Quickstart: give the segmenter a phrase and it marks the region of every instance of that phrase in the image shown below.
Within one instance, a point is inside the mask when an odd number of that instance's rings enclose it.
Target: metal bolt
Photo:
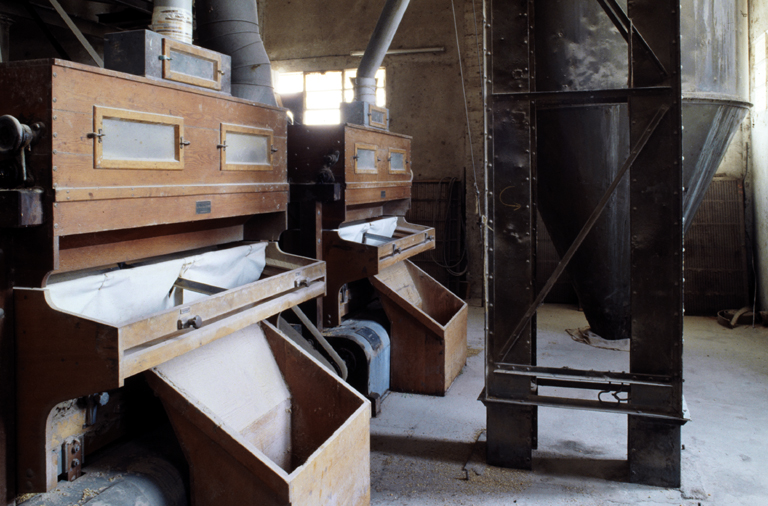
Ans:
[[[58,135],[55,131],[53,134],[54,139],[55,137],[56,139]]]
[[[55,72],[53,72],[53,76],[54,78],[57,77],[57,73]]]
[[[57,171],[58,167],[57,166],[53,166],[53,171]]]
[[[80,462],[79,459],[73,459],[71,463],[71,468],[74,469],[80,466]]]
[[[52,100],[54,104],[55,103],[57,102],[57,98],[54,97]]]

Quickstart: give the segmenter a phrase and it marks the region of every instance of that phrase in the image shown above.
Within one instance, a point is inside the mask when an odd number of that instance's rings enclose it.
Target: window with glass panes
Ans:
[[[304,93],[304,124],[312,125],[339,124],[341,120],[340,113],[340,102],[352,102],[354,98],[354,86],[351,79],[356,77],[356,69],[348,69],[335,71],[315,72],[279,72],[275,91],[281,94],[289,94]],[[385,88],[386,71],[382,66],[377,72],[375,76],[377,80],[376,105],[384,108],[386,103]]]

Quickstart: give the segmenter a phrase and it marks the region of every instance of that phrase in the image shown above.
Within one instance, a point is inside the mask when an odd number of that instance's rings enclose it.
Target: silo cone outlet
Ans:
[[[744,0],[681,0],[682,34],[684,231],[688,229],[727,148],[748,111],[748,84],[745,78],[748,59],[747,26],[741,15]],[[538,195],[539,211],[561,257],[569,248],[629,154],[629,121],[627,105],[596,105],[579,107],[555,107],[537,111]],[[539,0],[536,37],[537,90],[542,91],[579,91],[627,88],[627,45],[597,2],[546,2]],[[629,191],[631,169],[617,189],[599,220],[569,264],[568,269],[591,330],[605,339],[616,340],[630,338],[630,262]],[[620,1],[620,6],[626,10],[626,2]]]
[[[629,130],[627,109],[624,105],[545,110],[538,113],[539,142],[538,191],[540,212],[559,254],[564,255],[610,184],[629,153]],[[616,340],[630,338],[630,284],[629,175],[625,176],[601,217],[569,264],[568,270],[591,330],[605,339]],[[729,144],[748,111],[742,104],[685,99],[683,105],[684,135],[683,139],[684,223],[687,231]]]

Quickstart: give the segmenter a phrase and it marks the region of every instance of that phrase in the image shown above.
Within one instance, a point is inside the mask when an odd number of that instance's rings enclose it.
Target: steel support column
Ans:
[[[682,127],[679,2],[672,0],[633,0],[625,14],[613,0],[580,0],[586,2],[598,1],[614,22],[625,27],[629,58],[628,88],[566,92],[536,92],[535,0],[491,1],[491,52],[489,110],[491,116],[486,171],[487,268],[486,293],[487,323],[486,346],[486,388],[480,398],[487,406],[488,462],[493,465],[531,469],[537,434],[537,407],[541,405],[629,413],[628,451],[631,481],[662,486],[680,486],[680,426],[684,421],[682,391]],[[628,103],[631,151],[624,165],[630,182],[630,199],[632,344],[629,373],[536,368],[536,309],[535,278],[537,143],[537,112],[540,108],[585,103],[605,104]],[[538,387],[546,385],[615,393],[616,402],[607,402],[597,394],[594,400],[539,396]],[[589,221],[581,235],[589,233]],[[618,393],[628,396],[619,401]],[[546,16],[544,8],[537,15]]]
[[[682,120],[680,61],[680,24],[679,1],[629,1],[628,14],[635,29],[631,45],[631,87],[665,86],[669,92],[654,98],[633,97],[629,101],[631,143],[641,135],[642,127],[659,108],[668,107],[669,111],[631,170],[630,191],[631,276],[631,336],[630,373],[662,375],[672,379],[672,394],[663,400],[654,397],[654,392],[643,386],[632,386],[632,400],[652,403],[659,401],[666,403],[683,417],[682,380],[683,281]],[[680,424],[641,416],[630,416],[628,437],[630,481],[660,486],[680,487]],[[643,33],[653,53],[645,49],[639,42],[637,33]],[[652,53],[659,59],[669,75],[660,72]]]

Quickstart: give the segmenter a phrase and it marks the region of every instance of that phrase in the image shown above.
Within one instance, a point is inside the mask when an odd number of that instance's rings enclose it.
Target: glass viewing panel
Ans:
[[[133,169],[183,169],[183,151],[180,146],[183,133],[183,118],[127,110],[106,108],[95,106],[94,111],[94,149],[94,168]]]
[[[221,91],[222,66],[221,55],[217,53],[166,38],[163,42],[163,77],[168,80]]]
[[[376,155],[377,147],[375,146],[356,144],[355,147],[355,173],[377,173],[377,157]]]
[[[221,151],[221,170],[257,170],[272,171],[272,146],[273,134],[272,130],[238,125],[222,124],[221,129],[222,146]]]
[[[390,149],[389,166],[389,171],[395,173],[402,173],[406,172],[406,151],[404,150]]]
[[[370,125],[382,128],[388,128],[387,119],[387,113],[386,109],[379,108],[374,106],[369,106],[369,121]]]

